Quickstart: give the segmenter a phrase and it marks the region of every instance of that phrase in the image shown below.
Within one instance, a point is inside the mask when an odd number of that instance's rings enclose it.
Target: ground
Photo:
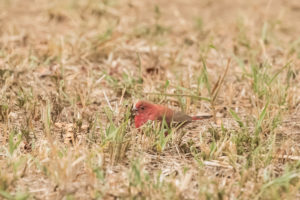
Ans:
[[[219,1],[207,0],[156,0],[152,1],[128,0],[1,0],[0,5],[0,195],[2,199],[300,199],[300,18],[300,2],[296,0],[263,0],[243,1],[223,0]],[[167,135],[165,128],[156,122],[146,124],[139,131],[134,127],[131,107],[139,98],[168,106],[178,111],[183,111],[191,115],[212,114],[212,119],[194,122],[178,130],[173,126]]]

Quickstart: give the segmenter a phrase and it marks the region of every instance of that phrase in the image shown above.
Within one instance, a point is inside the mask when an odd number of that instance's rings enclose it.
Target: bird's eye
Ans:
[[[142,106],[141,109],[142,110],[146,109]]]

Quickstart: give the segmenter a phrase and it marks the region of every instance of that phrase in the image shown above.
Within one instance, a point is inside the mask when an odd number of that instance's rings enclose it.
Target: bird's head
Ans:
[[[147,114],[151,113],[151,111],[152,113],[154,109],[155,111],[155,104],[153,104],[149,102],[141,100],[139,101],[134,105],[132,111],[133,109],[133,113],[134,111],[136,115]]]

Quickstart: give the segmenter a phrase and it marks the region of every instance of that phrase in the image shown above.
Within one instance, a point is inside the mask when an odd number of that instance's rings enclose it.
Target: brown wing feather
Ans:
[[[182,112],[176,112],[173,117],[173,121],[175,122],[179,122],[179,123],[183,122],[187,122],[192,121],[192,117]]]

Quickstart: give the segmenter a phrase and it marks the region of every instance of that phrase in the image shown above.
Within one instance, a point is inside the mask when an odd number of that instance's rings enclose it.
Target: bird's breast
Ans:
[[[134,119],[135,121],[135,127],[138,128],[144,124],[148,121],[150,121],[148,120],[154,121],[158,119],[158,117],[157,113],[143,113],[136,115]]]

